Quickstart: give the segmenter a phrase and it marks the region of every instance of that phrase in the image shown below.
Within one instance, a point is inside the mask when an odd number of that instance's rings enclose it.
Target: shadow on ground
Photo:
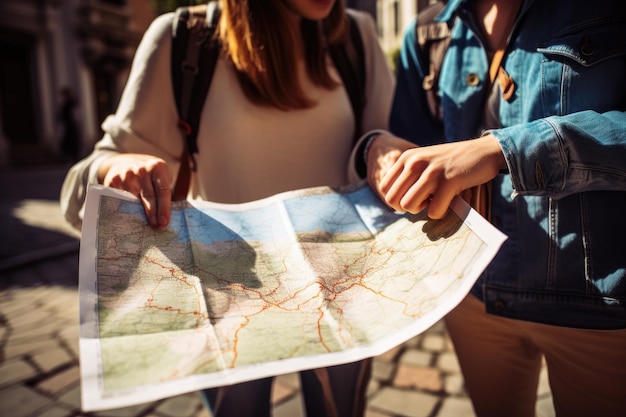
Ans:
[[[0,228],[2,235],[0,242],[0,277],[2,286],[9,284],[9,275],[13,275],[20,268],[31,268],[37,264],[58,257],[78,255],[79,235],[64,219],[60,211],[59,196],[63,180],[69,167],[64,165],[7,169],[0,171],[0,182],[2,186],[2,195],[0,201]]]

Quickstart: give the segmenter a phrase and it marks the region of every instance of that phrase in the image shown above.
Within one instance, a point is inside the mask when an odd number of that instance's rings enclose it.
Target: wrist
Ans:
[[[504,153],[496,136],[491,133],[490,133],[485,136],[484,137],[490,146],[492,158],[494,164],[499,172],[506,171],[508,168],[504,154]]]

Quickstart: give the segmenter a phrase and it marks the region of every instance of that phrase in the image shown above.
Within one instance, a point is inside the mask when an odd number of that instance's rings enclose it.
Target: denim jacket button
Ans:
[[[480,81],[480,80],[477,74],[473,73],[471,73],[466,76],[466,84],[473,87],[478,85]]]
[[[505,308],[505,302],[501,300],[495,300],[493,304],[494,310],[497,312],[502,312]]]

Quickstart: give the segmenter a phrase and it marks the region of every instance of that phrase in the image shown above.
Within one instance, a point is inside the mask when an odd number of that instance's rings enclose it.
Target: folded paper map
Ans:
[[[142,205],[129,193],[99,186],[89,187],[80,249],[80,357],[82,405],[85,411],[124,407],[207,388],[232,384],[268,376],[351,362],[383,353],[431,327],[464,298],[506,238],[458,197],[443,220],[429,220],[424,212],[415,215],[391,211],[363,182],[342,188],[319,187],[284,193],[250,203],[229,205],[197,201],[173,202],[170,226],[158,229],[148,226]]]

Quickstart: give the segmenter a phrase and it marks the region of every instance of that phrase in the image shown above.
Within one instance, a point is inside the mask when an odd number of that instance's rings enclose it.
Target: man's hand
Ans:
[[[393,159],[395,163],[388,169],[381,168],[372,174],[378,185],[378,191],[390,207],[396,210],[416,213],[428,206],[428,214],[430,218],[439,219],[445,216],[453,198],[471,187],[488,182],[496,176],[500,169],[506,168],[506,163],[497,139],[492,134],[476,139],[410,149],[405,146],[402,154],[398,156],[401,146],[397,146],[396,150],[383,148],[383,142],[376,148],[378,152],[386,152],[387,157],[378,154],[378,160],[388,162]],[[379,182],[375,176],[385,173]],[[378,166],[385,166],[382,162]],[[376,145],[377,139],[372,146]]]
[[[98,181],[104,185],[128,191],[138,197],[142,203],[150,225],[162,227],[169,224],[172,196],[170,187],[172,182],[171,174],[164,160],[150,155],[138,154],[119,154],[104,161],[101,165],[98,172]]]

